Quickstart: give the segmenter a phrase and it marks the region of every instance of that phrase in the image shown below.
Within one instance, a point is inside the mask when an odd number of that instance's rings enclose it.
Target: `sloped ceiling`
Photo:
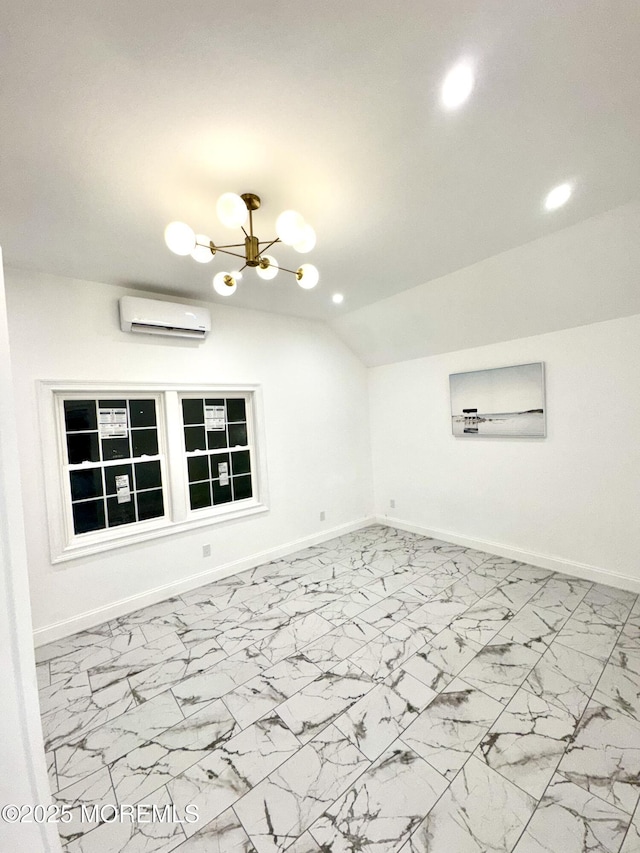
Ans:
[[[232,298],[235,305],[325,319],[338,317],[640,198],[640,75],[638,71],[640,4],[635,0],[558,0],[552,4],[514,0],[407,0],[403,2],[299,2],[118,0],[103,3],[41,2],[9,4],[3,13],[0,160],[0,237],[6,265],[216,301],[209,282],[222,261],[205,266],[169,254],[162,237],[167,221],[182,219],[220,243],[236,237],[217,223],[214,200],[224,191],[256,191],[264,200],[255,222],[261,240],[274,236],[274,219],[283,208],[298,208],[317,229],[318,246],[306,259],[319,267],[322,281],[314,291],[302,292],[285,273],[267,284],[248,272]],[[469,102],[457,112],[442,111],[438,90],[449,67],[467,57],[477,67],[477,85]],[[574,197],[564,209],[548,215],[541,207],[545,192],[566,179],[575,183]],[[283,266],[298,266],[301,257],[283,246],[275,254]],[[330,302],[336,290],[346,296],[342,307]]]

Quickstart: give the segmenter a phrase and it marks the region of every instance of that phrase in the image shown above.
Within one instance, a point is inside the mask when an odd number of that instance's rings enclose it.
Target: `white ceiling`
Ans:
[[[246,0],[111,0],[107,3],[39,2],[5,4],[1,34],[0,239],[7,265],[216,301],[210,285],[213,273],[226,266],[219,257],[207,267],[170,254],[163,242],[164,226],[180,218],[218,242],[236,242],[236,235],[217,224],[215,201],[223,191],[256,191],[264,202],[254,221],[260,239],[275,237],[274,218],[283,208],[295,207],[316,227],[319,245],[304,257],[283,246],[273,252],[284,267],[314,262],[322,275],[316,290],[304,292],[284,273],[265,283],[248,270],[230,301],[234,305],[328,319],[423,283],[640,197],[640,3],[636,0],[481,0],[444,0],[283,2]],[[477,67],[477,86],[468,104],[448,114],[439,106],[439,88],[445,72],[462,57]],[[541,209],[545,192],[563,180],[575,181],[575,196],[565,208],[550,215]],[[343,306],[332,305],[330,296],[338,290],[346,295]]]

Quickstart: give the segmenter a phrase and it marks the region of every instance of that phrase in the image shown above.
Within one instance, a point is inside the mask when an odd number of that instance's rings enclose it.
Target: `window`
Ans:
[[[153,398],[92,399],[72,398],[63,400],[66,457],[65,464],[70,496],[73,533],[77,535],[146,521],[164,516],[165,497],[163,492],[162,463],[164,458],[159,451],[157,401]]]
[[[266,511],[266,471],[256,446],[258,389],[254,386],[230,388],[123,387],[67,387],[53,383],[43,383],[43,440],[52,558],[57,562],[193,527]]]
[[[253,497],[250,433],[247,417],[247,400],[241,397],[209,398],[182,396],[182,408],[190,509],[194,511],[249,499]]]

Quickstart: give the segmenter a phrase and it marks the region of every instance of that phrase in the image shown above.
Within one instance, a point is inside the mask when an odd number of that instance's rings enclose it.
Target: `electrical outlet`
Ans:
[[[395,499],[391,499],[390,502],[390,508],[395,508]]]
[[[325,511],[321,511],[320,514],[320,521],[325,521]]]
[[[211,555],[211,545],[209,544],[204,544],[202,550],[202,556],[205,557],[210,557]]]

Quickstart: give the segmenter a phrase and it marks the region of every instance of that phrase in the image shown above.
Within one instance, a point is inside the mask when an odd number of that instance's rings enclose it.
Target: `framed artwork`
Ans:
[[[450,388],[452,431],[454,436],[467,437],[545,437],[546,433],[544,366],[542,362],[461,373],[450,375]]]

